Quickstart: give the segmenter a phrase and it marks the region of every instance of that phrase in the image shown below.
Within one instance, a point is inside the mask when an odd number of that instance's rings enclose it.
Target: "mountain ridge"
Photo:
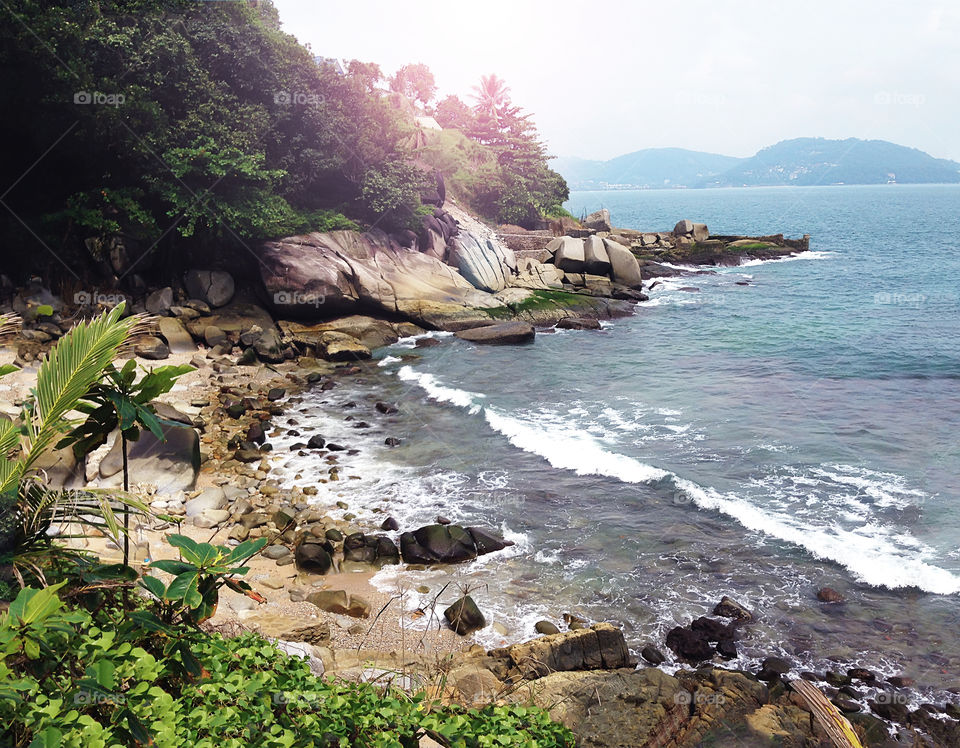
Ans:
[[[795,138],[782,141],[762,149],[752,157],[740,158],[679,148],[649,148],[622,155],[606,161],[571,158],[557,158],[552,161],[552,167],[566,178],[572,189],[654,189],[750,186],[910,183],[960,183],[960,163],[934,157],[920,150],[881,140],[809,138]]]

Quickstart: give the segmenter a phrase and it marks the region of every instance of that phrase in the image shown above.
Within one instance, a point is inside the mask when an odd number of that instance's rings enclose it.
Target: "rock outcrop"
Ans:
[[[604,240],[596,236],[591,236],[583,240],[584,244],[584,272],[595,275],[608,275],[611,269],[611,262],[606,249]]]
[[[512,250],[502,245],[493,238],[485,238],[468,231],[461,231],[450,243],[450,263],[459,269],[459,273],[478,290],[495,293],[506,287],[511,279],[517,272],[517,260]]]

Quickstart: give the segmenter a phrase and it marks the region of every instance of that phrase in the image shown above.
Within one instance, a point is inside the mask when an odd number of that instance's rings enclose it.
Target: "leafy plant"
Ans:
[[[212,617],[216,610],[220,588],[226,586],[259,602],[265,602],[264,598],[252,590],[249,584],[236,578],[245,574],[249,569],[241,565],[258,553],[268,543],[266,538],[245,541],[232,549],[195,541],[184,535],[174,534],[167,537],[169,543],[180,550],[181,560],[155,560],[147,567],[171,574],[175,577],[167,586],[157,577],[145,575],[141,578],[142,586],[160,602],[162,610],[161,618],[169,624],[178,619],[195,626]]]
[[[165,366],[148,371],[140,380],[136,379],[136,361],[132,358],[119,370],[111,363],[104,368],[102,378],[91,386],[75,408],[88,417],[57,444],[58,449],[71,446],[78,461],[90,452],[104,444],[114,430],[119,429],[121,442],[123,489],[129,493],[128,444],[139,440],[142,430],[147,429],[161,442],[167,441],[161,425],[178,426],[182,424],[157,418],[155,407],[150,403],[159,395],[168,392],[180,376],[194,370],[191,365]],[[124,525],[123,564],[129,564],[129,513],[124,512]]]

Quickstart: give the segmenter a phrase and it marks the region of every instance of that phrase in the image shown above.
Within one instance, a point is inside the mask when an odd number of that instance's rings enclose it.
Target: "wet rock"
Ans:
[[[889,678],[887,682],[896,687],[912,687],[916,685],[914,679],[906,676],[894,676]]]
[[[439,514],[435,519],[437,524],[446,525],[451,525],[451,520]]]
[[[562,329],[585,330],[589,329],[593,330],[597,330],[601,329],[601,325],[599,321],[595,319],[591,319],[575,317],[568,317],[557,321],[556,327]]]
[[[651,644],[647,644],[641,651],[641,657],[653,666],[657,666],[666,661],[666,658],[660,650]]]
[[[380,401],[375,404],[376,411],[382,414],[395,414],[399,412],[398,407],[394,404]]]
[[[444,615],[451,629],[461,636],[467,635],[486,626],[486,620],[473,599],[468,595],[463,597],[445,610]]]
[[[507,345],[528,343],[533,341],[535,337],[535,330],[532,324],[519,321],[512,321],[464,330],[455,333],[456,337],[466,341],[481,344],[502,344]]]
[[[855,713],[861,711],[861,706],[854,701],[847,699],[837,698],[833,700],[833,704],[837,706],[843,713]]]
[[[873,683],[876,679],[876,675],[871,671],[865,668],[858,668],[852,668],[847,671],[847,675],[852,679],[859,680],[866,683]]]
[[[666,638],[666,645],[679,657],[687,661],[696,663],[712,658],[714,650],[702,633],[686,627],[676,626],[668,632]]]
[[[848,685],[852,682],[850,676],[834,671],[827,671],[824,676],[824,680],[831,685],[837,687]]]
[[[908,724],[910,713],[906,705],[889,699],[875,701],[874,700],[868,701],[868,705],[873,712],[880,717],[886,720],[903,724]]]
[[[741,604],[729,597],[725,596],[721,598],[721,601],[714,607],[713,615],[732,619],[745,622],[754,620],[753,614]]]
[[[840,603],[845,601],[845,597],[834,589],[829,587],[823,587],[817,593],[817,598],[820,602],[829,603]]]
[[[283,388],[272,388],[267,392],[267,397],[268,401],[273,402],[279,401],[284,398],[286,394],[286,390]]]
[[[393,517],[389,517],[385,519],[381,525],[381,529],[385,531],[394,531],[399,530],[399,524],[397,520]]]
[[[324,438],[320,435],[314,435],[308,440],[307,444],[308,448],[315,449],[322,449],[326,446],[326,442]]]
[[[338,542],[342,541],[344,537],[341,531],[335,528],[328,528],[324,534],[326,538],[332,542]]]
[[[508,670],[520,677],[531,679],[541,678],[553,672],[564,671],[634,667],[637,662],[631,658],[621,630],[608,623],[599,623],[587,628],[545,636],[523,643],[492,651],[491,656],[506,660]]]
[[[544,621],[538,621],[535,625],[535,631],[543,635],[550,635],[559,634],[560,632],[559,628],[551,622],[543,620]]]
[[[729,625],[716,620],[705,617],[701,617],[696,619],[690,624],[690,628],[701,633],[708,642],[717,642],[734,638],[735,631]]]
[[[400,546],[403,559],[406,563],[456,563],[476,558],[477,552],[475,542],[469,533],[461,527],[454,525],[447,526],[436,524],[420,528],[412,533],[403,533],[400,537]]]
[[[490,531],[475,527],[465,528],[474,542],[478,555],[483,555],[501,550],[508,547],[515,545],[513,541],[506,540]]]
[[[297,547],[295,553],[295,559],[298,570],[321,574],[326,574],[332,566],[332,560],[330,555],[321,544],[314,542],[310,543],[306,542],[301,542]]]
[[[761,664],[761,671],[768,673],[773,673],[779,675],[784,675],[791,670],[791,664],[785,659],[778,657],[768,657],[763,660]]]
[[[385,446],[394,447],[401,445],[401,440],[398,438],[392,437],[387,437],[384,441]],[[367,424],[357,424],[356,427],[361,428],[367,427]]]
[[[738,653],[736,643],[731,639],[725,639],[717,642],[716,647],[716,652],[725,659],[732,659],[736,658]]]

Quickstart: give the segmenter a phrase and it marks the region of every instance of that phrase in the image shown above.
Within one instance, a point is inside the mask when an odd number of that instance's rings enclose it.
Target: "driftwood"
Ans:
[[[817,687],[807,681],[798,679],[790,682],[790,686],[805,700],[816,720],[831,739],[837,748],[863,748],[862,744],[855,733],[851,724]]]

